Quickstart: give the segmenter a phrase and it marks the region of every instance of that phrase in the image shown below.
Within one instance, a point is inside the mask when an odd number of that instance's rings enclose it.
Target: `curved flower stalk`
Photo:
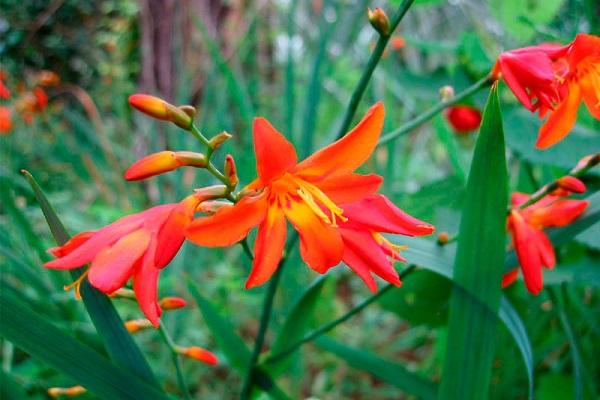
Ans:
[[[580,102],[584,101],[591,115],[600,121],[600,37],[586,34],[578,34],[573,42],[564,46],[546,44],[513,50],[503,53],[499,57],[492,73],[497,77],[503,79],[518,99],[529,111],[539,113],[540,118],[548,117],[540,129],[536,145],[540,149],[550,147],[564,138],[572,129],[575,123]]]
[[[294,146],[266,120],[262,118],[255,119],[253,131],[258,177],[241,191],[247,194],[236,205],[222,207],[212,216],[198,218],[187,227],[186,237],[196,244],[210,247],[231,245],[243,239],[253,227],[259,226],[254,249],[255,253],[252,270],[246,284],[246,288],[257,286],[267,281],[276,270],[283,255],[288,220],[300,235],[300,256],[311,268],[319,273],[324,273],[341,262],[345,253],[355,255],[350,262],[372,289],[373,285],[367,277],[368,270],[398,284],[398,279],[386,267],[388,260],[361,258],[347,249],[347,243],[357,243],[349,238],[364,232],[380,242],[375,242],[378,252],[389,247],[382,237],[369,233],[378,230],[353,224],[342,205],[361,201],[376,193],[382,181],[381,176],[357,174],[353,172],[368,159],[376,146],[383,125],[384,107],[378,102],[351,131],[339,140],[299,162]],[[427,234],[433,230],[431,226],[416,220],[410,220],[416,224],[429,227]],[[397,253],[388,251],[390,255]]]
[[[544,231],[545,228],[566,226],[571,223],[583,213],[590,202],[583,200],[566,199],[561,196],[570,194],[565,188],[559,188],[557,193],[561,195],[550,194],[537,202],[524,208],[519,208],[529,200],[530,196],[522,193],[514,192],[511,199],[512,207],[508,217],[507,226],[512,236],[512,240],[528,291],[536,295],[543,289],[543,280],[542,267],[553,269],[555,265],[555,253],[552,243]],[[518,273],[518,268],[505,275],[502,283],[503,287],[510,285],[516,280]],[[580,182],[573,186],[574,177],[568,185],[572,188],[577,188],[579,192],[583,183]]]

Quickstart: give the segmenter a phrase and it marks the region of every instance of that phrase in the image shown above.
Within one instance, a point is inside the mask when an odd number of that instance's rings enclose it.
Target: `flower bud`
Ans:
[[[174,310],[179,309],[184,307],[188,304],[187,303],[184,299],[179,297],[172,296],[170,297],[165,297],[159,300],[159,306],[164,310]]]
[[[79,385],[67,388],[55,387],[49,388],[47,391],[48,395],[53,398],[57,398],[61,396],[74,397],[78,396],[87,392],[85,388]]]
[[[368,8],[368,19],[371,24],[380,35],[387,36],[390,34],[390,25],[389,20],[385,12],[381,8],[377,7],[374,11]]]
[[[398,51],[405,47],[406,43],[405,39],[401,36],[398,35],[391,38],[390,43],[393,50]]]
[[[231,187],[235,187],[239,183],[239,179],[237,175],[235,162],[233,156],[229,154],[228,154],[225,159],[224,171],[225,175],[229,181]]]
[[[217,199],[225,197],[229,192],[228,188],[224,185],[215,185],[211,186],[205,187],[198,189],[194,189],[195,195],[196,197],[201,199],[201,201],[208,200]]]
[[[186,357],[199,361],[203,362],[210,365],[217,365],[218,361],[217,357],[209,351],[197,346],[185,347],[177,346],[175,349],[178,353]]]
[[[463,134],[473,131],[479,128],[482,118],[482,114],[477,108],[465,105],[455,105],[447,108],[444,114],[449,124],[456,133]]]
[[[183,106],[179,106],[179,109],[184,112],[193,120],[195,117],[197,112],[195,107],[194,107],[190,105],[181,105]]]
[[[127,331],[132,334],[149,328],[153,326],[151,322],[149,320],[145,319],[135,319],[133,320],[129,320],[124,323],[124,325]]]
[[[448,243],[449,241],[449,236],[448,232],[443,231],[438,234],[437,243],[442,246]]]
[[[225,141],[229,140],[232,136],[232,135],[227,132],[224,131],[216,135],[209,140],[209,146],[214,150],[218,149]]]
[[[442,86],[439,90],[440,99],[445,102],[449,101],[453,98],[455,93],[453,87],[449,85]]]
[[[557,181],[558,188],[565,190],[569,192],[578,193],[584,193],[586,190],[586,186],[582,181],[575,177],[567,175],[560,178]]]
[[[192,119],[186,112],[175,106],[157,97],[144,94],[134,94],[129,97],[129,101],[130,105],[142,112],[154,118],[171,122],[184,129],[189,130],[192,123]]]
[[[186,151],[177,152],[169,151],[162,151],[145,157],[139,160],[129,167],[123,176],[127,180],[139,180],[174,170],[180,167],[189,166],[200,168],[206,167],[207,163],[206,157],[203,154]]]
[[[588,155],[580,159],[573,171],[577,171],[583,168],[590,167],[592,167],[600,163],[600,152],[592,155]]]

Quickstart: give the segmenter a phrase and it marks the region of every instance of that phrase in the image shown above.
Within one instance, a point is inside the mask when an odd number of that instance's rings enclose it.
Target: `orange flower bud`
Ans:
[[[183,166],[190,166],[202,168],[208,164],[206,158],[203,154],[186,151],[177,152],[169,151],[163,151],[145,157],[131,165],[124,175],[125,180],[139,180],[171,171]]]
[[[186,112],[175,106],[157,97],[144,94],[134,94],[129,97],[129,101],[130,105],[142,112],[154,118],[171,122],[184,129],[189,130],[192,123],[192,119]]]
[[[184,307],[188,304],[187,303],[183,298],[177,297],[171,296],[173,297],[165,297],[159,300],[159,306],[164,310],[172,310],[179,309]]]
[[[395,36],[391,38],[390,43],[393,50],[398,51],[405,47],[406,43],[405,39],[403,37],[399,36]]]
[[[386,36],[390,34],[390,26],[389,19],[386,14],[381,8],[377,7],[374,11],[368,8],[368,17],[369,21],[376,31],[380,33],[381,35]]]
[[[9,108],[5,106],[0,106],[0,134],[8,134],[12,129],[12,117],[10,108]]]
[[[229,181],[231,187],[235,187],[239,183],[239,179],[237,175],[235,162],[233,156],[229,154],[228,154],[225,159],[224,171],[225,175]]]
[[[567,175],[568,176],[564,176],[557,180],[558,187],[569,192],[578,193],[584,193],[586,190],[586,186],[582,181],[575,177]]]
[[[145,319],[136,319],[132,320],[129,320],[124,323],[124,325],[126,329],[129,333],[135,333],[146,329],[152,327],[152,323],[149,320]]]
[[[218,361],[217,357],[209,351],[198,346],[184,347],[177,346],[175,349],[178,353],[186,357],[199,361],[203,362],[210,365],[217,365]]]
[[[579,161],[574,169],[574,171],[580,170],[581,169],[585,167],[592,167],[600,163],[600,152],[593,155],[589,155],[584,157],[580,160]]]
[[[48,389],[47,392],[50,397],[57,398],[61,396],[74,397],[78,396],[87,392],[85,388],[79,385],[67,388],[53,387]]]
[[[444,245],[448,243],[449,241],[449,234],[446,232],[440,232],[438,235],[437,241],[439,245]]]
[[[218,149],[225,141],[229,140],[232,136],[232,135],[227,132],[223,131],[210,139],[209,142],[209,146],[214,150]]]

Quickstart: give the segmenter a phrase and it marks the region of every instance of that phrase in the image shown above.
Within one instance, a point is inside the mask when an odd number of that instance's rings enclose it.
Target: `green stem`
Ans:
[[[398,9],[391,21],[389,32],[388,34],[380,34],[378,41],[374,50],[370,57],[357,86],[352,94],[341,125],[338,132],[337,137],[340,138],[345,134],[349,127],[355,114],[361,99],[367,87],[372,75],[384,52],[391,35],[399,24],[414,1],[415,0],[404,0]]]
[[[531,196],[526,202],[519,206],[519,209],[523,209],[537,202],[558,188],[559,188],[559,178],[545,185],[533,194]],[[578,178],[584,175],[588,171],[595,166],[600,163],[600,153],[596,153],[584,164],[582,166],[576,167],[565,176],[569,176]]]
[[[457,103],[470,96],[482,89],[490,85],[493,81],[490,76],[486,76],[468,88],[457,94],[451,99],[440,102],[426,112],[418,116],[412,120],[402,125],[396,129],[382,136],[377,144],[380,146],[388,142],[408,133],[418,126],[426,122],[442,111],[446,108]]]
[[[186,400],[191,400],[187,384],[184,377],[181,366],[180,357],[176,350],[176,346],[165,327],[164,328],[164,323],[159,326],[159,331],[163,340],[171,350],[172,361],[173,361],[176,371],[177,378],[180,389],[183,393]]]
[[[255,378],[254,377],[258,359],[263,346],[266,333],[269,323],[273,305],[273,301],[285,262],[285,258],[280,261],[279,266],[270,280],[263,303],[259,329],[255,340],[254,347],[249,366],[244,382],[241,395],[241,400],[249,399]]]
[[[275,362],[289,355],[295,351],[305,343],[312,341],[331,330],[360,312],[365,308],[377,300],[386,293],[396,286],[388,284],[377,293],[371,296],[342,316],[330,322],[325,324],[311,332],[298,341],[282,351],[265,359],[262,364],[263,365]],[[399,277],[404,278],[416,269],[416,265],[411,265],[401,273]]]

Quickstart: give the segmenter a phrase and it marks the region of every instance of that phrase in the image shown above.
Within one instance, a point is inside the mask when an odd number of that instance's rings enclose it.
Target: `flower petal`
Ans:
[[[583,213],[589,204],[589,201],[583,200],[566,199],[564,200],[558,200],[545,207],[535,208],[530,214],[530,218],[533,223],[542,227],[559,227],[567,225],[571,223]]]
[[[88,277],[90,284],[99,290],[105,293],[111,293],[125,285],[127,281],[131,276],[134,266],[147,249],[150,241],[150,235],[145,229],[138,229],[117,241],[113,246],[103,249],[94,259],[90,267]]]
[[[527,225],[520,214],[516,211],[512,211],[509,217],[511,226],[516,254],[522,269],[523,275],[527,289],[532,293],[537,295],[541,290],[543,286],[542,267],[542,262],[537,244],[536,235],[534,229]]]
[[[345,174],[337,174],[315,184],[323,192],[336,204],[342,204],[354,202],[360,200],[366,196],[376,193],[380,186],[383,180],[381,176],[373,174],[363,175],[351,173]]]
[[[48,250],[49,253],[58,258],[64,257],[69,254],[82,245],[94,235],[97,231],[84,231],[79,233],[74,236],[61,246],[55,247]]]
[[[555,254],[553,246],[547,235],[542,231],[538,230],[534,230],[536,237],[537,241],[537,245],[541,259],[542,265],[549,269],[553,269],[556,263],[555,258]]]
[[[246,290],[262,284],[268,280],[278,267],[284,250],[286,234],[286,223],[285,216],[282,209],[275,203],[269,206],[266,218],[259,226],[254,249],[254,257],[252,270],[245,284]]]
[[[384,108],[383,103],[379,102],[372,106],[367,112],[361,121],[348,133],[343,137],[335,142],[320,150],[298,164],[293,170],[298,176],[310,181],[316,178],[320,178],[334,173],[337,174],[353,172],[369,158],[374,150],[382,130],[384,119]]]
[[[519,269],[517,268],[516,268],[503,275],[501,286],[503,288],[509,286],[515,282],[518,276]]]
[[[324,273],[330,268],[336,265],[341,261],[343,250],[343,243],[340,234],[337,229],[329,225],[319,218],[306,203],[298,201],[289,201],[283,204],[285,214],[298,232],[300,237],[300,253],[302,258],[311,268],[320,273]]]
[[[264,118],[255,118],[253,127],[254,147],[256,155],[257,170],[259,178],[264,185],[286,173],[295,166],[297,162],[297,155],[294,146]]]
[[[262,195],[254,197],[245,197],[233,206],[223,206],[212,216],[196,218],[186,229],[185,232],[187,239],[199,245],[211,247],[230,246],[240,241],[247,235],[249,230],[260,223],[265,217],[267,210],[267,197],[268,193],[264,192]]]
[[[582,93],[583,98],[587,108],[592,116],[600,121],[600,67],[597,67],[597,71],[591,71],[585,76],[580,80],[580,85]]]
[[[173,208],[171,212],[167,215],[166,220],[159,229],[157,236],[158,248],[156,252],[154,264],[156,268],[162,268],[169,264],[181,247],[185,239],[185,228],[191,223],[195,209],[199,203],[199,199],[193,195],[189,196]]]
[[[157,240],[155,236],[151,238],[146,254],[137,267],[134,272],[133,281],[133,288],[140,307],[146,318],[157,328],[160,323],[159,319],[162,313],[162,311],[158,303],[158,278],[161,270],[154,267],[154,261],[157,248]]]
[[[537,149],[544,149],[550,147],[564,138],[572,129],[576,121],[577,113],[582,98],[580,86],[576,84],[571,84],[568,88],[568,92],[566,96],[554,111],[550,115],[546,122],[541,126],[536,144]]]
[[[343,207],[345,216],[347,217],[349,226],[354,226],[354,224],[359,224],[375,232],[383,232],[401,234],[409,236],[417,236],[431,234],[435,229],[433,226],[415,218],[404,212],[397,207],[382,194],[369,196],[358,202],[348,204]]]
[[[376,293],[377,291],[377,285],[376,281],[372,275],[367,264],[363,261],[359,255],[355,253],[352,249],[347,246],[345,246],[343,254],[342,261],[355,273],[364,281],[368,288],[371,292]]]

